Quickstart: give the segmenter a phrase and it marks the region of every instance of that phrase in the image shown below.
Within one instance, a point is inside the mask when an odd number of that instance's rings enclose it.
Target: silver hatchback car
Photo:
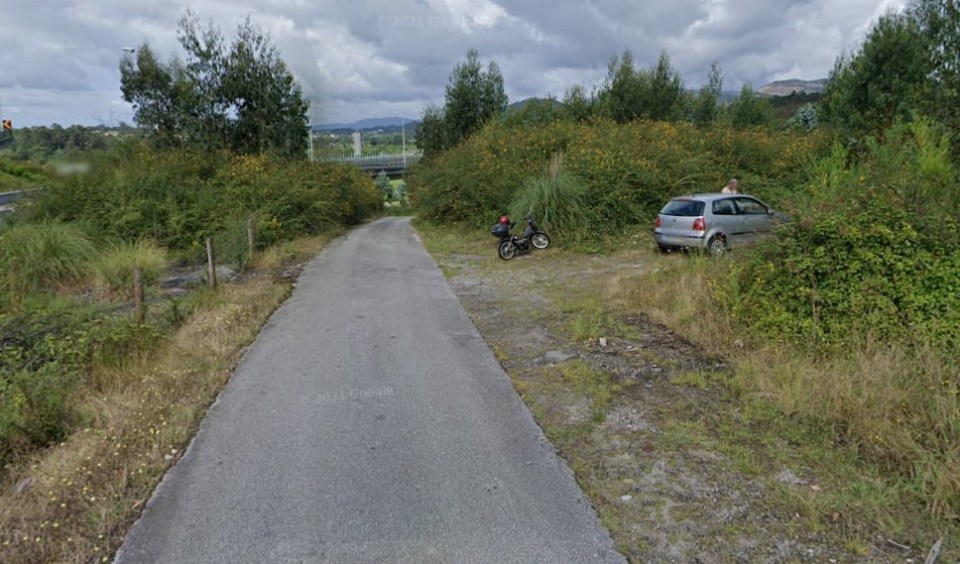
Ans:
[[[761,233],[786,220],[786,216],[775,211],[758,199],[749,195],[713,193],[684,196],[671,199],[657,215],[653,237],[661,251],[691,248],[706,250],[713,255],[722,254],[727,248],[746,244],[753,240]]]

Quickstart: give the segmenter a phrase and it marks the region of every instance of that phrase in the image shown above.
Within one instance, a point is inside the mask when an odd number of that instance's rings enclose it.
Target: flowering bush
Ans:
[[[614,234],[629,226],[649,223],[668,198],[686,193],[718,191],[730,176],[739,176],[745,189],[776,204],[788,194],[808,155],[821,153],[825,145],[821,136],[771,132],[765,129],[736,131],[725,127],[706,131],[689,124],[641,121],[619,125],[605,120],[580,125],[559,121],[535,128],[504,124],[492,124],[459,146],[440,155],[434,162],[416,167],[408,182],[411,198],[424,216],[434,220],[464,222],[481,228],[509,208],[510,203],[529,181],[545,174],[552,155],[562,149],[564,156],[564,171],[582,180],[585,186],[583,199],[588,209],[584,216],[595,217],[594,235]]]

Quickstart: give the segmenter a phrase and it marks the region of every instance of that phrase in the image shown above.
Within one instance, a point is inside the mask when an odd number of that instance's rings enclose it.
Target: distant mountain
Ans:
[[[507,112],[517,111],[522,109],[531,103],[547,103],[556,106],[562,105],[562,103],[554,98],[545,98],[531,97],[515,102],[509,104],[506,109]]]
[[[828,79],[808,80],[791,79],[789,80],[775,81],[759,88],[758,93],[769,96],[788,96],[793,93],[823,93]]]
[[[349,123],[332,123],[317,125],[312,125],[312,131],[325,131],[340,130],[361,131],[374,129],[395,128],[401,128],[401,126],[408,128],[416,125],[419,121],[407,118],[393,117],[388,117],[384,118],[369,118],[363,119]]]

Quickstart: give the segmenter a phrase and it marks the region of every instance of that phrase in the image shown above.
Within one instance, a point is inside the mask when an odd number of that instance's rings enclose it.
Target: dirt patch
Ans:
[[[624,257],[583,257],[551,249],[504,262],[497,259],[492,244],[488,255],[474,249],[431,249],[456,293],[545,432],[571,467],[622,552],[633,562],[910,562],[910,554],[875,543],[852,542],[842,530],[831,528],[828,517],[819,528],[793,511],[792,499],[818,486],[804,467],[791,468],[767,451],[772,447],[753,437],[761,435],[739,413],[736,400],[712,383],[731,371],[726,359],[709,356],[692,343],[617,300],[623,297],[621,278],[641,276],[656,267],[657,256],[636,252]],[[594,316],[599,320],[584,331],[583,316]],[[600,312],[592,303],[601,287]]]

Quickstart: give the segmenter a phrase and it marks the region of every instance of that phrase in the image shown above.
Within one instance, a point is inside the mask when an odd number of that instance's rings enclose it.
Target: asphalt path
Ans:
[[[209,412],[185,456],[167,474],[118,553],[116,562],[236,563],[297,562],[624,562],[564,462],[559,459],[405,218],[386,218],[358,228],[336,241],[306,266],[290,299],[270,319]]]

